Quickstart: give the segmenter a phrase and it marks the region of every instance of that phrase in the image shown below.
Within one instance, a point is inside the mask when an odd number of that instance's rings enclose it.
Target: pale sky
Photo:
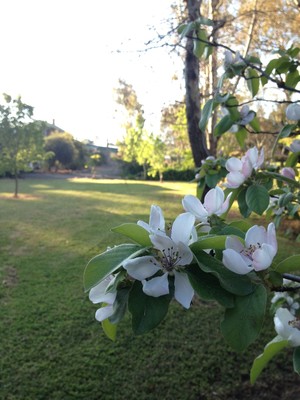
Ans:
[[[0,83],[0,94],[6,92],[14,97],[20,95],[23,101],[34,107],[34,117],[52,122],[79,139],[89,139],[103,145],[107,140],[114,142],[121,133],[119,113],[115,113],[116,105],[113,99],[113,89],[121,78],[133,86],[137,93],[139,101],[144,107],[147,125],[151,129],[150,123],[157,129],[162,106],[180,98],[180,81],[171,81],[176,68],[166,50],[157,50],[139,54],[136,50],[144,48],[143,44],[154,36],[147,27],[154,25],[159,26],[162,20],[170,16],[170,0],[116,0],[112,1],[94,0],[0,0],[1,20],[0,26],[1,44]]]

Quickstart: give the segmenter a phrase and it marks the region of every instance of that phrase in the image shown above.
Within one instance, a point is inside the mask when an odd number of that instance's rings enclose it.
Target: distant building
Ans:
[[[56,125],[55,126],[55,122],[54,118],[52,124],[46,122],[46,127],[44,131],[44,135],[47,136],[48,136],[55,132],[59,132],[62,133],[66,131],[62,129]]]

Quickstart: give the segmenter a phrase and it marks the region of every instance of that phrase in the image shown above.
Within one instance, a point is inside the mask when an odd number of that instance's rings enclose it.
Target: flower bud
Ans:
[[[300,105],[293,103],[295,104],[290,104],[286,109],[286,115],[287,119],[291,120],[295,120],[296,121],[300,120]]]

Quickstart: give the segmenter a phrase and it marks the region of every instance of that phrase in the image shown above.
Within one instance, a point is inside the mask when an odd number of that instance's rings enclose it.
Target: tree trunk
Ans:
[[[18,173],[17,169],[15,169],[14,174],[15,183],[14,198],[18,198],[18,183],[19,185],[18,177]]]
[[[197,167],[201,166],[201,161],[209,155],[206,144],[205,137],[205,132],[202,132],[199,127],[199,123],[201,115],[200,102],[199,77],[199,60],[193,53],[193,38],[187,38],[186,46],[185,69],[185,83],[186,95],[185,99],[186,103],[186,111],[188,130],[188,134],[195,166]],[[189,21],[194,21],[200,17],[200,7],[202,0],[187,0],[187,8]]]

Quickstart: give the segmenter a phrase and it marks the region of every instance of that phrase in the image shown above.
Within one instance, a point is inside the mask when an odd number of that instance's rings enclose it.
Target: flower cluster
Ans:
[[[233,157],[229,158],[226,163],[225,166],[229,173],[226,178],[227,179],[226,186],[229,188],[237,188],[243,184],[251,175],[253,171],[261,167],[264,161],[264,153],[263,148],[259,153],[258,149],[255,147],[248,150],[244,156],[240,159]]]
[[[129,276],[142,282],[144,293],[150,296],[157,297],[170,293],[170,288],[169,277],[174,277],[174,296],[176,300],[186,308],[189,308],[194,295],[194,291],[185,272],[185,266],[190,264],[193,259],[193,254],[188,245],[194,239],[192,234],[194,226],[195,218],[191,213],[184,213],[179,215],[172,224],[171,231],[169,236],[165,233],[164,229],[157,230],[163,220],[162,212],[157,220],[153,214],[158,210],[152,206],[150,216],[149,228],[151,241],[153,246],[154,254],[139,257],[132,259],[126,260],[123,265]],[[140,225],[145,226],[141,221]]]

